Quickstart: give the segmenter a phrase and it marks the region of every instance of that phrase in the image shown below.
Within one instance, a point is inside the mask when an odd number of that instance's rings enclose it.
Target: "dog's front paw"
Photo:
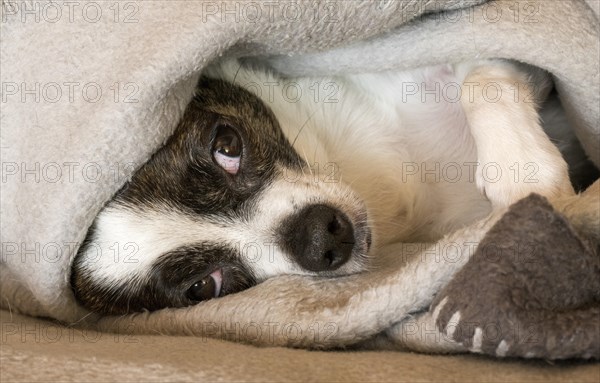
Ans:
[[[561,158],[557,161],[554,156],[549,155],[547,161],[540,157],[535,160],[509,161],[497,161],[480,159],[476,170],[475,179],[478,190],[489,199],[494,207],[507,207],[517,201],[533,193],[541,195],[551,200],[564,196],[574,195],[574,191],[569,180],[567,164]]]

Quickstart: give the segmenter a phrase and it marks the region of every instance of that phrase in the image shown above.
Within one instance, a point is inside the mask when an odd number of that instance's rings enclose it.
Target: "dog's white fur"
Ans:
[[[272,109],[286,135],[309,164],[322,167],[326,164],[334,164],[343,183],[350,185],[366,201],[378,241],[383,244],[399,241],[433,240],[489,213],[493,206],[504,207],[533,192],[550,197],[574,193],[568,177],[567,166],[560,153],[541,128],[537,109],[538,94],[546,92],[547,83],[532,83],[533,79],[540,79],[540,73],[528,73],[514,63],[497,60],[484,60],[453,65],[447,65],[404,72],[391,72],[349,75],[342,77],[281,79],[268,72],[241,67],[233,61],[216,68],[209,73],[242,86],[255,93]],[[315,84],[340,89],[333,102],[315,101]],[[292,88],[301,89],[299,101],[293,102],[297,97],[283,96]],[[451,171],[457,169],[457,164],[463,174],[458,177]],[[403,94],[403,90],[410,90],[411,95]],[[503,174],[495,176],[498,168]]]

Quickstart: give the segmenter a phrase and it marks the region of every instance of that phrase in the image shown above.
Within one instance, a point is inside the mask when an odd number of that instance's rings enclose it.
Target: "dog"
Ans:
[[[289,274],[334,277],[363,272],[385,244],[436,240],[534,192],[550,198],[573,194],[565,161],[540,124],[538,106],[552,85],[543,71],[505,60],[485,60],[436,66],[409,71],[356,74],[325,78],[286,78],[265,67],[229,59],[204,70],[194,96],[172,136],[99,213],[72,264],[71,283],[76,299],[91,311],[104,314],[118,314],[171,307],[183,307],[244,290],[276,275]]]

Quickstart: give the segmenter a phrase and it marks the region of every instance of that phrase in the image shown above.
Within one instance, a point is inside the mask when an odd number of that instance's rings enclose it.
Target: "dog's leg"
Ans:
[[[533,192],[540,194],[551,199],[561,196],[574,194],[568,175],[567,165],[559,151],[544,132],[540,123],[537,108],[535,85],[529,81],[540,72],[527,73],[514,63],[498,60],[488,60],[460,65],[456,71],[464,73],[461,102],[478,151],[478,163],[476,171],[476,182],[478,187],[487,197],[494,207],[507,206]]]

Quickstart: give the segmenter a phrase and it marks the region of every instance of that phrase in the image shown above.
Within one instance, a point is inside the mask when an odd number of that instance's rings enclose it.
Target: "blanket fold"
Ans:
[[[406,320],[417,318],[416,313],[426,311],[434,297],[469,260],[477,244],[500,217],[495,216],[449,236],[437,244],[398,249],[399,258],[389,269],[362,276],[325,280],[287,276],[270,280],[252,289],[186,309],[137,314],[121,318],[96,318],[77,304],[69,286],[71,261],[98,211],[131,176],[169,137],[188,103],[203,67],[223,55],[243,56],[268,62],[283,73],[313,75],[407,68],[488,57],[515,59],[550,71],[570,122],[590,159],[600,166],[600,127],[599,22],[589,0],[517,3],[504,0],[367,1],[268,2],[239,1],[232,5],[206,1],[184,2],[157,1],[120,4],[118,15],[109,3],[80,4],[71,17],[65,8],[60,16],[48,12],[49,2],[3,2],[1,10],[2,112],[1,150],[2,164],[0,286],[2,307],[31,315],[50,317],[69,323],[85,323],[109,330],[169,333],[231,338],[256,344],[322,348],[346,346],[362,342],[402,344],[415,349],[443,350],[439,342],[432,347],[417,334],[407,334]],[[455,259],[443,261],[436,257],[413,261],[432,245],[442,249],[445,240],[463,244]],[[454,337],[444,349],[466,349]],[[82,11],[90,7],[97,9],[96,17]],[[273,303],[257,307],[255,300]],[[429,313],[418,315],[423,324]]]

